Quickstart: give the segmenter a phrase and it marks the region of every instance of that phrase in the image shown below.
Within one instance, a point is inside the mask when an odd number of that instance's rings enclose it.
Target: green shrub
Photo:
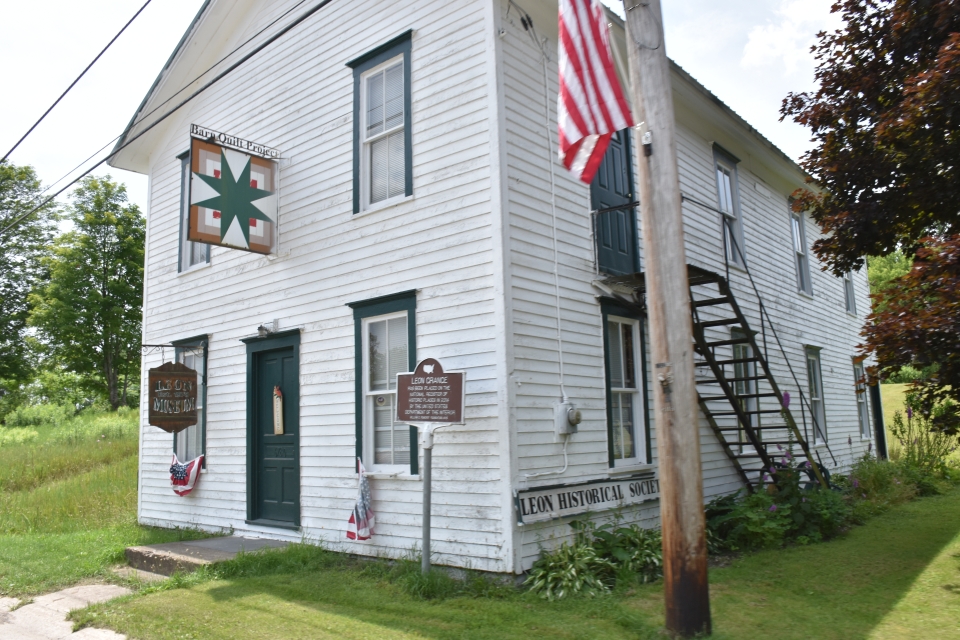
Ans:
[[[20,445],[30,443],[36,440],[39,436],[38,432],[33,429],[17,427],[0,427],[0,448],[7,446]]]
[[[743,495],[739,492],[731,496],[726,496],[708,503],[706,510],[708,519],[707,527],[723,542],[722,547],[731,551],[757,549],[778,546],[783,543],[790,528],[790,508],[777,505],[772,496],[764,492]]]
[[[603,576],[612,576],[616,571],[616,566],[610,561],[601,557],[591,543],[580,536],[574,543],[563,542],[559,548],[551,552],[542,551],[540,558],[534,563],[524,584],[534,592],[549,600],[554,600],[575,595],[595,596],[607,593],[611,586],[609,578],[605,580]]]
[[[890,507],[910,501],[919,494],[918,486],[911,478],[911,474],[902,464],[877,459],[868,453],[855,463],[845,482],[844,489],[851,498],[852,516],[854,521],[862,523],[868,518],[883,512]]]
[[[9,427],[52,426],[59,427],[72,419],[75,413],[74,407],[68,405],[46,404],[30,404],[16,408],[6,416],[5,423]]]
[[[896,452],[896,461],[923,474],[942,477],[947,474],[947,460],[957,449],[957,437],[934,429],[932,423],[940,412],[949,410],[948,406],[937,407],[931,416],[925,416],[915,407],[916,401],[908,396],[905,406],[907,418],[905,422],[903,413],[896,411],[890,430],[900,446]],[[933,490],[933,484],[927,481],[922,482],[929,489]],[[926,495],[922,487],[920,495]]]
[[[642,583],[652,582],[662,577],[662,537],[659,529],[644,529],[635,524],[624,527],[612,523],[592,529],[592,545],[600,557],[610,562],[616,567],[618,576],[635,576]]]
[[[138,413],[134,410],[122,407],[115,412],[95,413],[83,412],[73,419],[58,426],[51,435],[50,440],[55,443],[76,444],[99,440],[116,440],[128,438],[135,438],[138,432]]]

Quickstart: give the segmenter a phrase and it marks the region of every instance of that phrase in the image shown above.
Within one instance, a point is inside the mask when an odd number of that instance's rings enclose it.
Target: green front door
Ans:
[[[251,472],[254,476],[249,483],[254,492],[251,507],[251,519],[299,525],[300,503],[298,351],[293,346],[264,350],[253,353],[252,389],[254,394],[250,427],[254,430],[251,438],[254,450]],[[275,399],[275,388],[279,389],[282,400],[282,425],[277,419],[280,409]]]

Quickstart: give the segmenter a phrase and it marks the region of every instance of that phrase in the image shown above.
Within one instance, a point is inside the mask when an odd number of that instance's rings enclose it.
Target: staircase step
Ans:
[[[759,376],[753,376],[734,378],[724,378],[725,381],[729,383],[735,382],[746,381],[751,381],[764,380],[769,379],[764,375]],[[720,380],[715,379],[711,380],[697,380],[697,383],[704,384],[718,384]]]
[[[750,427],[755,431],[763,431],[782,430],[788,428],[785,426],[758,426],[756,427]],[[718,427],[718,430],[722,432],[734,432],[741,431],[745,432],[744,428],[738,427]]]
[[[695,323],[696,326],[700,328],[707,328],[711,327],[724,326],[732,324],[739,324],[740,322],[739,318],[731,318],[725,319],[700,322]]]
[[[761,361],[759,357],[750,357],[748,358],[743,358],[723,360],[719,360],[715,361],[715,364],[719,365],[736,364],[757,362]],[[696,362],[694,366],[709,366],[710,362]]]
[[[760,398],[769,397],[776,397],[776,393],[756,393],[754,394],[744,394],[735,396],[735,398],[740,399]],[[700,400],[708,401],[727,400],[731,399],[725,395],[719,395],[717,396],[701,396]]]
[[[712,412],[712,416],[735,416],[741,414],[750,415],[754,415],[776,413],[780,413],[780,409],[763,409],[761,410],[746,410],[738,412],[734,411]]]
[[[709,342],[703,343],[705,347],[712,348],[720,346],[724,346],[748,343],[751,339],[747,337],[741,337],[739,338],[734,338],[727,340],[722,340],[713,342]]]
[[[696,300],[692,301],[692,306],[697,308],[701,307],[710,306],[729,303],[731,301],[731,297],[727,296],[724,296],[719,298],[713,298],[700,300]]]

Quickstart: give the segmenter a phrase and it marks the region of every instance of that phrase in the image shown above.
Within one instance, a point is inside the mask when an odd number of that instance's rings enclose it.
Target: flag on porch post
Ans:
[[[374,533],[375,518],[372,507],[369,484],[364,467],[358,457],[357,461],[359,480],[359,493],[357,502],[348,521],[347,538],[351,540],[368,540]]]
[[[558,109],[559,147],[562,164],[586,183],[590,183],[600,165],[613,133],[633,125],[632,117],[613,63],[608,27],[600,0],[559,0],[559,86]]]

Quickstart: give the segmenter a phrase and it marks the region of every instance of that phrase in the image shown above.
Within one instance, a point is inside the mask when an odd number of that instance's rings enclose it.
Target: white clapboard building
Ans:
[[[396,376],[426,357],[466,373],[465,424],[437,431],[433,459],[433,550],[435,563],[499,572],[523,572],[543,548],[571,535],[570,518],[619,518],[657,526],[657,451],[650,388],[656,382],[644,319],[644,266],[633,173],[635,142],[629,131],[617,134],[592,187],[577,181],[557,162],[557,4],[552,0],[383,1],[208,0],[132,119],[110,164],[150,176],[143,329],[144,353],[138,518],[144,524],[233,531],[246,536],[311,541],[351,553],[397,557],[415,552],[421,540],[422,458],[415,428],[395,420]],[[672,66],[688,264],[694,303],[703,481],[707,499],[761,482],[760,467],[780,460],[780,447],[821,460],[826,470],[843,470],[876,443],[878,401],[858,384],[857,337],[870,305],[865,271],[838,278],[824,272],[810,249],[819,229],[789,207],[790,194],[806,183],[799,167],[682,69]],[[199,372],[198,423],[174,436],[148,424],[148,370],[174,359]],[[344,534],[358,495],[357,456],[368,471],[376,524],[370,540],[350,541]],[[171,491],[171,456],[184,461],[206,456],[195,489],[183,497]],[[154,127],[156,119],[242,57],[319,5],[314,12]],[[609,15],[617,63],[626,64],[623,23]],[[559,407],[565,399],[583,418],[574,430]],[[274,426],[275,388],[282,394],[282,428]]]

